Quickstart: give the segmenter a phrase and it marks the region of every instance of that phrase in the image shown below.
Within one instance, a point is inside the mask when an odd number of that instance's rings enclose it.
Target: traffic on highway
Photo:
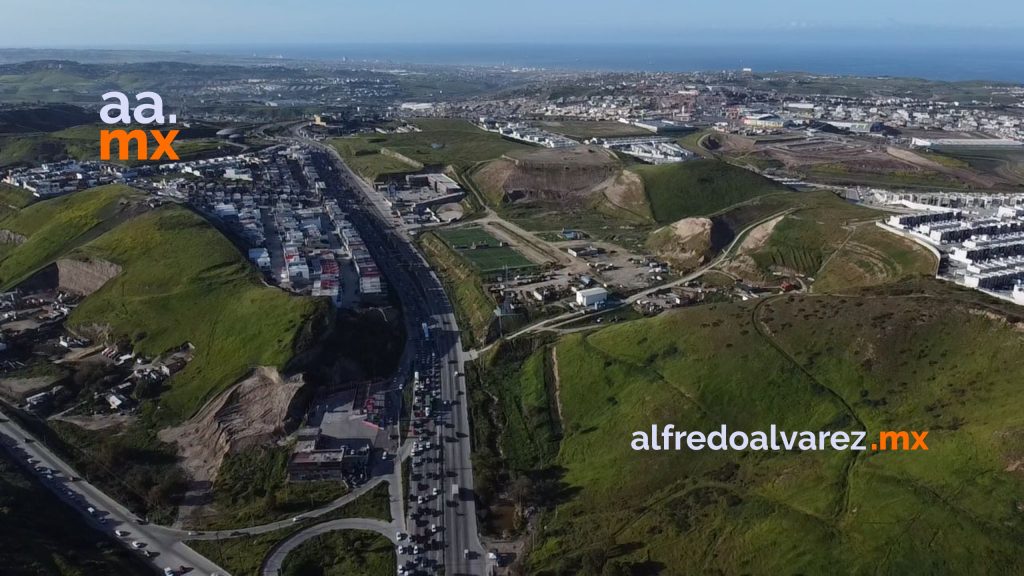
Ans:
[[[416,350],[411,356],[412,383],[398,381],[398,386],[411,385],[413,389],[410,424],[404,435],[413,440],[407,501],[409,534],[398,533],[399,575],[436,574],[475,576],[488,574],[488,560],[479,541],[473,483],[468,412],[463,374],[465,360],[456,319],[451,305],[439,279],[402,230],[395,228],[379,194],[351,172],[334,150],[310,140],[300,140],[329,160],[333,167],[324,167],[328,193],[336,195],[383,270],[392,290],[402,303],[408,329],[417,335],[408,341]]]

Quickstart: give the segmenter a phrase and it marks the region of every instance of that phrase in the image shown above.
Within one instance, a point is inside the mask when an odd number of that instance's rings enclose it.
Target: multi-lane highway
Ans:
[[[442,569],[447,576],[482,576],[489,572],[488,562],[478,536],[467,397],[463,374],[465,360],[458,325],[449,300],[439,280],[402,230],[396,226],[380,195],[364,181],[352,173],[333,149],[305,138],[303,143],[316,149],[333,160],[346,198],[340,199],[352,203],[350,215],[396,294],[402,301],[409,326],[428,324],[428,334],[417,335],[416,371],[420,372],[426,398],[430,398],[435,389],[439,394],[428,415],[423,401],[413,409],[422,416],[414,419],[415,441],[421,442],[422,450],[413,459],[409,509],[415,516],[408,526],[416,539],[411,545],[421,547],[421,561],[417,568]]]
[[[401,300],[408,335],[406,351],[394,379],[396,400],[415,373],[420,374],[408,434],[412,443],[394,452],[411,458],[410,490],[406,501],[407,518],[401,518],[400,507],[393,506],[395,520],[389,524],[370,521],[369,528],[387,534],[398,546],[399,574],[444,574],[448,576],[484,576],[491,570],[478,535],[471,452],[467,396],[463,377],[465,358],[456,317],[439,280],[400,227],[396,227],[381,197],[348,169],[334,150],[313,141],[301,140],[319,152],[323,160],[321,177],[328,181],[328,193],[337,197],[358,229],[394,293]],[[235,530],[198,533],[148,524],[85,480],[77,480],[75,471],[15,423],[4,418],[0,425],[0,441],[49,485],[56,495],[77,507],[96,528],[110,532],[143,555],[158,569],[185,567],[189,573],[217,575],[228,572],[183,544],[182,540],[219,538],[261,533],[287,526],[290,520]],[[397,471],[386,478],[379,477],[332,505],[305,515],[313,517],[343,504],[383,480],[392,482],[392,495],[403,496]],[[296,545],[310,536],[306,532],[360,527],[362,520],[354,519],[301,531],[290,540]],[[274,563],[280,563],[290,548],[278,547],[265,566],[266,573],[273,573]],[[388,417],[397,435],[398,411]]]
[[[149,524],[132,513],[112,498],[85,480],[76,478],[76,473],[69,465],[59,458],[44,444],[30,435],[14,422],[4,417],[0,423],[0,440],[13,456],[31,466],[53,493],[79,511],[96,529],[107,532],[123,541],[162,572],[166,567],[177,573],[181,573],[181,567],[194,574],[210,575],[227,574],[222,568],[182,543],[179,536],[163,527]]]

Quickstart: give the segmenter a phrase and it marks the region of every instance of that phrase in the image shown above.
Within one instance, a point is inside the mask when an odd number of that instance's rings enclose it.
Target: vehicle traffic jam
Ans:
[[[400,567],[398,573],[402,576],[440,573],[443,567],[443,552],[445,545],[443,525],[444,506],[458,506],[457,487],[453,492],[451,499],[446,501],[443,486],[446,476],[442,445],[445,428],[453,425],[444,417],[446,410],[441,398],[439,363],[430,341],[430,328],[425,322],[416,362],[417,369],[414,374],[409,436],[413,441],[410,462],[408,505],[409,524],[412,534],[397,533],[399,554],[410,556]]]

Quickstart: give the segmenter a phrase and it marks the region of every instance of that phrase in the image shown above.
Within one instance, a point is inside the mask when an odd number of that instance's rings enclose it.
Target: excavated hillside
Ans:
[[[683,269],[693,268],[704,263],[713,251],[711,238],[713,223],[709,218],[684,218],[654,232],[648,240],[648,247],[655,252],[658,256]]]
[[[70,292],[84,296],[88,296],[101,288],[105,283],[118,275],[122,270],[121,266],[100,258],[90,258],[82,260],[65,258],[56,261],[58,273],[58,288],[63,291]]]
[[[200,412],[180,426],[161,430],[159,434],[160,440],[178,445],[182,466],[195,482],[214,481],[223,459],[227,454],[254,446],[271,443],[286,434],[286,424],[289,418],[302,410],[295,406],[296,395],[304,383],[301,375],[285,380],[274,367],[259,367],[249,376],[206,405]]]
[[[487,164],[474,173],[473,178],[493,203],[508,203],[541,202],[576,205],[582,205],[590,202],[596,193],[611,197],[633,196],[629,190],[619,190],[638,185],[634,180],[622,178],[623,170],[617,159],[601,147],[579,146],[570,148],[537,150],[517,157],[506,156]]]

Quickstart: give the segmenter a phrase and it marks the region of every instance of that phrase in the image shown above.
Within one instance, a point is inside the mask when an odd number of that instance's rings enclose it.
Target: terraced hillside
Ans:
[[[625,221],[650,222],[651,216],[641,180],[636,174],[624,170],[622,163],[615,155],[595,145],[560,149],[541,149],[510,154],[477,167],[471,174],[471,178],[481,191],[490,205],[498,207],[513,205],[522,210],[532,208],[537,211],[567,212],[588,209],[617,217]]]
[[[748,303],[697,307],[561,339],[556,344],[558,401],[564,438],[549,467],[564,470],[554,512],[546,516],[530,561],[532,574],[826,574],[838,567],[850,574],[1019,573],[1024,567],[1017,548],[1024,531],[1021,427],[1016,408],[1024,399],[1018,359],[1024,349],[1018,310],[933,281],[887,287],[851,296],[784,296]],[[730,430],[866,430],[869,438],[886,429],[930,430],[927,452],[760,452],[726,451],[635,452],[629,447],[633,430],[649,430],[654,423],[707,432],[726,424]]]

